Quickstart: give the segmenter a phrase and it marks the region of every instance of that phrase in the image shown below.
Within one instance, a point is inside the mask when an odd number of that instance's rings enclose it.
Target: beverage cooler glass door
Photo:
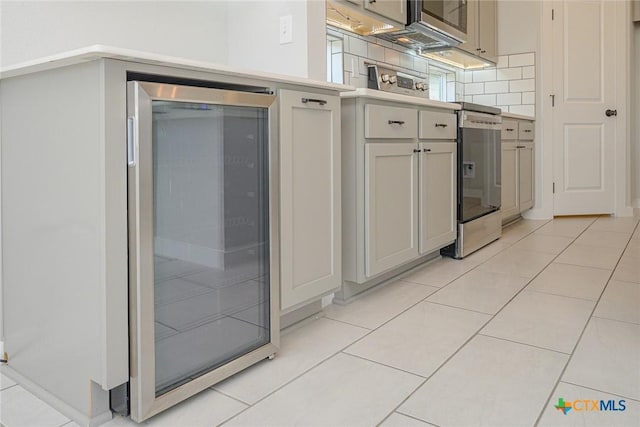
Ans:
[[[131,417],[136,421],[144,420],[256,362],[274,354],[279,343],[278,275],[277,262],[277,195],[274,174],[276,170],[271,121],[275,96],[269,94],[142,82],[128,82],[129,237],[130,299],[130,397]]]

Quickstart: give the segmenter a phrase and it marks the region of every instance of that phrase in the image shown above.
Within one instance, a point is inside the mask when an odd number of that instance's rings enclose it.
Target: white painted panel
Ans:
[[[584,125],[565,125],[565,134],[564,139],[565,149],[564,180],[565,184],[564,191],[603,190],[603,134],[601,125]]]
[[[501,176],[501,211],[503,220],[511,217],[515,215],[519,212],[518,205],[518,182],[517,153],[518,151],[516,142],[502,143]]]
[[[570,102],[590,100],[601,100],[602,96],[603,56],[602,21],[602,6],[600,1],[566,1],[565,6],[564,24],[565,23],[564,39],[565,55],[565,89],[564,93],[565,101]]]

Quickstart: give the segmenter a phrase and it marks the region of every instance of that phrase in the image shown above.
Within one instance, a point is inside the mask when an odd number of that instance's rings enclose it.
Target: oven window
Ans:
[[[423,0],[422,7],[423,12],[453,27],[466,34],[467,30],[467,0]]]

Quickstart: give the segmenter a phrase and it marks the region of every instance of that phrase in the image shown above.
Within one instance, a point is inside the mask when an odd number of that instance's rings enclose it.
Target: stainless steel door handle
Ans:
[[[327,104],[327,100],[308,98],[302,98],[301,101],[303,103],[317,103],[320,105],[325,105]]]
[[[406,121],[396,120],[388,120],[388,124],[390,125],[395,124],[403,125],[405,122]]]
[[[617,116],[617,110],[606,109],[605,114],[607,117],[616,116]]]
[[[445,128],[448,126],[447,124],[437,123],[435,125],[436,128],[440,127]]]

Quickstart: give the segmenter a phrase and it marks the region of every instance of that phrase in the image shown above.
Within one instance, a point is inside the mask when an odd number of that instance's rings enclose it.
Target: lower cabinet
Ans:
[[[419,149],[419,254],[425,254],[438,249],[456,239],[456,227],[457,159],[457,144],[448,142],[435,142],[433,143],[420,143]]]
[[[533,207],[534,203],[534,142],[502,142],[501,194],[502,198],[501,209],[503,221],[510,219]]]
[[[366,276],[370,277],[417,257],[418,253],[418,155],[416,143],[373,143],[365,144],[365,259]]]
[[[341,210],[340,133],[340,100],[338,96],[333,96],[285,90],[281,90],[279,94],[280,158],[281,181],[280,188],[280,233],[281,309],[284,311],[331,292],[341,286]]]

